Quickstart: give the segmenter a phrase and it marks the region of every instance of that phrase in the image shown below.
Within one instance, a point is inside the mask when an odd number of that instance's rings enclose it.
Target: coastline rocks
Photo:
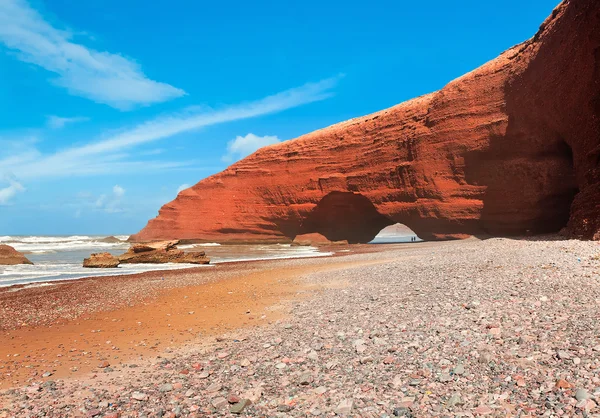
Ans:
[[[0,265],[9,265],[28,264],[32,265],[33,263],[29,260],[21,253],[10,246],[6,245],[0,245]]]
[[[117,259],[122,263],[151,263],[155,264],[168,263],[209,264],[210,260],[203,251],[195,252],[185,252],[176,248],[179,241],[176,240],[172,241],[163,241],[151,243],[137,244],[133,245],[129,250]]]
[[[97,242],[108,243],[122,243],[123,241],[113,236],[109,236],[101,239],[98,239]]]
[[[97,253],[91,254],[90,258],[85,258],[83,263],[83,267],[92,268],[115,268],[119,266],[120,262],[118,258],[109,253],[105,252],[103,253]]]
[[[348,241],[344,240],[340,241],[331,241],[321,234],[317,233],[311,233],[307,234],[298,235],[293,239],[292,245],[301,246],[308,246],[331,245],[347,245]]]
[[[168,251],[176,248],[176,247],[179,242],[178,240],[173,240],[169,241],[160,241],[148,243],[139,244],[135,244],[131,246],[130,251],[137,253],[147,252],[157,250],[161,250]]]

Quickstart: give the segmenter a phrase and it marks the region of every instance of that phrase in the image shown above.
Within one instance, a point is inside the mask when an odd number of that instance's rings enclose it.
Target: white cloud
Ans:
[[[125,194],[125,189],[118,185],[115,185],[112,190],[112,194],[102,194],[96,198],[94,195],[88,192],[80,192],[77,196],[79,200],[79,203],[85,207],[109,213],[114,213],[123,212],[122,205],[122,199]],[[81,211],[81,208],[77,209]]]
[[[179,193],[184,190],[192,186],[188,185],[190,184],[185,183],[185,184],[180,185],[177,190],[177,193]]]
[[[11,177],[7,177],[4,182],[9,184],[5,187],[0,189],[0,205],[5,205],[9,204],[11,199],[18,193],[25,191],[25,189],[15,178]]]
[[[228,142],[227,147],[227,154],[222,157],[223,162],[232,162],[243,158],[251,154],[257,150],[265,146],[281,142],[277,136],[260,136],[250,133],[245,136],[238,136],[233,140]]]
[[[72,32],[55,28],[24,0],[1,0],[0,5],[0,42],[4,43],[8,48],[17,52],[16,57],[22,61],[34,64],[58,75],[52,82],[68,90],[70,94],[83,97],[121,109],[129,109],[137,105],[147,105],[165,101],[182,96],[185,92],[168,84],[157,82],[146,77],[136,62],[117,54],[97,51],[74,41]]]
[[[55,129],[61,129],[66,125],[71,123],[84,122],[90,119],[86,117],[61,117],[54,115],[52,115],[47,117],[47,124],[50,128]]]
[[[154,171],[178,168],[189,166],[192,162],[148,161],[131,160],[127,151],[137,146],[165,139],[175,135],[222,123],[251,118],[278,112],[305,104],[326,99],[334,95],[331,91],[340,77],[334,77],[281,92],[256,101],[227,107],[217,110],[185,112],[151,120],[127,130],[107,136],[103,139],[84,145],[61,150],[49,155],[42,155],[38,153],[25,153],[14,155],[8,160],[0,160],[0,173],[11,172],[23,179],[44,179],[69,176],[78,176],[112,174],[135,171]]]
[[[125,194],[125,189],[118,185],[115,185],[113,188],[113,192],[115,196],[120,198],[121,197]]]

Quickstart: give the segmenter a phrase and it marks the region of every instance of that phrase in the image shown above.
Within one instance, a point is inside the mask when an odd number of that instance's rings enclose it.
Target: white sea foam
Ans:
[[[3,266],[0,270],[0,288],[17,284],[47,283],[58,280],[73,280],[85,277],[132,274],[149,271],[181,269],[202,266],[191,264],[125,264],[113,269],[89,269],[81,267],[84,259],[94,252],[108,252],[118,256],[129,248],[129,243],[125,242],[127,235],[116,236],[124,242],[101,242],[104,237],[94,236],[29,236],[1,236],[0,242],[9,244],[19,251],[25,252],[34,265]],[[318,249],[313,247],[292,247],[288,244],[280,245],[221,245],[217,243],[204,243],[178,246],[182,249],[209,247],[206,250],[213,264],[240,261],[311,257],[331,255],[331,253],[320,253]]]

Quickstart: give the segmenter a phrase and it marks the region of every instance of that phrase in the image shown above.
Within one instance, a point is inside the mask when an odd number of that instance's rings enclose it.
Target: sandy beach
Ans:
[[[350,251],[334,257],[240,263],[192,270],[147,273],[132,276],[86,279],[44,287],[1,289],[0,294],[2,342],[0,349],[0,416],[94,417],[225,416],[240,413],[247,416],[574,416],[596,416],[600,399],[599,277],[599,243],[541,238],[529,239],[495,239],[375,246],[349,246]]]

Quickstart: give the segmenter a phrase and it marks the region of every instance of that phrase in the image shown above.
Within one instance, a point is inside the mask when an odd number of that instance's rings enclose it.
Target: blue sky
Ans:
[[[385,1],[367,2],[328,0],[293,2],[271,1],[230,1],[214,2],[146,0],[1,0],[0,5],[0,235],[83,234],[125,234],[137,232],[179,190],[221,170],[262,145],[287,140],[343,120],[373,112],[443,87],[446,83],[497,56],[502,51],[534,35],[540,23],[550,14],[558,0],[429,2],[426,7],[416,2]]]

